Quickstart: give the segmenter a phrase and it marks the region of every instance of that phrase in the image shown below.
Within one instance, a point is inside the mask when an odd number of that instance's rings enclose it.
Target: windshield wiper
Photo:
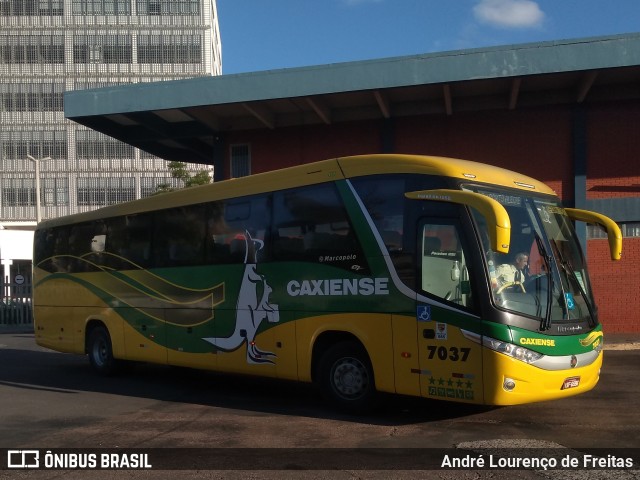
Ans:
[[[564,287],[564,285],[561,278],[560,281],[560,290],[563,307],[566,315],[566,319],[569,320],[570,315],[569,310],[570,310],[567,296]],[[563,262],[563,257],[557,245],[554,240],[549,240],[550,245],[554,248],[555,254],[559,260],[561,266],[566,273],[566,267]],[[555,260],[555,257],[552,258]]]
[[[555,241],[551,241],[555,246],[555,250],[557,254],[560,261],[560,264],[565,272],[574,280],[577,285],[579,291],[584,300],[586,306],[589,313],[589,321],[588,323],[591,328],[595,327],[597,323],[594,308],[583,287],[580,280],[577,275],[571,264],[565,259],[559,247],[555,245]]]
[[[537,246],[540,254],[544,260],[547,272],[548,283],[547,294],[547,303],[545,315],[541,321],[540,328],[541,331],[548,330],[551,326],[551,316],[553,284],[553,278],[551,266],[551,258],[548,253],[541,238],[537,232],[534,232]]]

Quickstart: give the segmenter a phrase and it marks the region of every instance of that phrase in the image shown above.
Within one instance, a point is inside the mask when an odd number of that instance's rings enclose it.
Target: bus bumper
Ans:
[[[512,405],[563,398],[583,393],[593,389],[598,382],[603,358],[602,351],[593,363],[583,367],[570,368],[559,370],[545,370],[507,356],[503,354],[485,349],[484,354],[484,403],[491,405]]]

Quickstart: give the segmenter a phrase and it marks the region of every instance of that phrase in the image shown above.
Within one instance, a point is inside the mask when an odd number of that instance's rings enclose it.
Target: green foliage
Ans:
[[[187,170],[185,162],[173,161],[168,164],[169,171],[172,177],[181,180],[183,183],[185,188],[198,185],[203,185],[211,183],[211,178],[207,170],[202,170],[192,174]],[[156,189],[156,194],[169,192],[175,190],[168,184],[159,184]]]

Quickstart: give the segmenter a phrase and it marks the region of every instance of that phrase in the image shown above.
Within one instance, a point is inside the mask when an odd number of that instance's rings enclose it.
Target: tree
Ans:
[[[168,169],[172,177],[181,180],[183,183],[185,188],[198,185],[203,185],[211,183],[211,178],[209,172],[206,170],[200,170],[192,175],[184,162],[174,161],[168,162]],[[156,189],[156,193],[164,193],[176,190],[168,184],[159,184]]]

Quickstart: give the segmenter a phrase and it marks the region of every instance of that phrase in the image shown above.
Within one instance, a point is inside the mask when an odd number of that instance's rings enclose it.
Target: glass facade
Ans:
[[[221,47],[215,0],[0,0],[0,197],[0,222],[33,223],[36,217],[35,162],[29,157],[38,161],[40,169],[40,198],[42,219],[80,212],[153,194],[157,186],[176,183],[169,175],[166,161],[66,120],[63,108],[63,91],[93,88],[122,84],[171,80],[221,74]],[[207,167],[193,164],[189,169],[200,170]]]

